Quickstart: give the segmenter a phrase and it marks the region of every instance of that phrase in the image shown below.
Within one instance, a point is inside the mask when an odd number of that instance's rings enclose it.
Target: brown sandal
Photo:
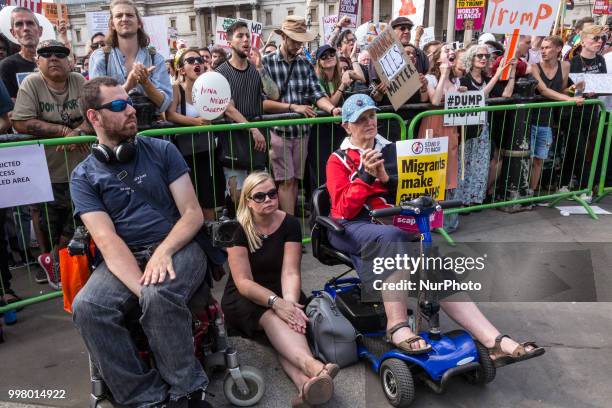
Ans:
[[[527,342],[519,343],[512,353],[506,353],[501,348],[501,342],[504,337],[511,339],[509,335],[500,335],[496,337],[494,346],[488,349],[489,353],[492,358],[493,363],[496,368],[502,367],[511,364],[526,360],[543,355],[545,353],[545,349],[541,347],[538,347],[536,343],[531,341]],[[533,349],[529,351],[526,350],[527,347],[533,347]]]
[[[334,389],[333,379],[326,373],[323,371],[318,375],[310,379],[302,386],[302,392],[297,396],[305,402],[312,405],[318,405],[327,402],[332,398]]]
[[[336,364],[331,363],[327,363],[324,367],[317,375],[318,376],[322,374],[323,373],[329,375],[333,380],[339,372],[340,371],[340,367]]]
[[[406,327],[411,328],[410,324],[407,322],[403,322],[394,326],[387,331],[386,337],[386,341],[394,346],[404,353],[410,355],[423,354],[429,352],[432,348],[430,344],[426,344],[426,346],[419,349],[415,349],[411,348],[411,344],[419,341],[424,340],[421,336],[415,335],[407,339],[403,340],[397,344],[393,343],[392,338],[393,334],[402,328]]]

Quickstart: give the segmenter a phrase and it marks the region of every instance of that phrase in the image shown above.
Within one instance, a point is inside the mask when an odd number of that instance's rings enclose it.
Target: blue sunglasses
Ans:
[[[100,106],[96,108],[96,110],[107,109],[113,112],[120,112],[124,111],[127,107],[128,105],[133,107],[133,103],[130,97],[126,100],[115,100],[111,102],[101,105]]]

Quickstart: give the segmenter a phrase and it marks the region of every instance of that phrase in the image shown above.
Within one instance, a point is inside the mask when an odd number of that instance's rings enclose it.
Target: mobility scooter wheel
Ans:
[[[254,405],[260,401],[263,396],[265,389],[265,384],[263,375],[259,369],[249,366],[240,366],[240,372],[248,388],[248,392],[245,394],[242,393],[236,381],[231,375],[227,375],[224,381],[224,393],[228,401],[235,406],[245,407]]]
[[[496,374],[496,369],[492,360],[486,347],[479,342],[475,341],[476,346],[479,356],[479,360],[480,366],[477,370],[464,374],[465,377],[468,383],[476,385],[484,385],[490,382],[495,378]]]
[[[381,365],[380,370],[380,378],[382,387],[385,394],[392,406],[402,408],[407,407],[413,402],[415,394],[415,389],[411,371],[404,361],[394,358],[386,359]]]
[[[95,408],[114,408],[114,406],[110,401],[106,400],[100,400],[95,403]]]

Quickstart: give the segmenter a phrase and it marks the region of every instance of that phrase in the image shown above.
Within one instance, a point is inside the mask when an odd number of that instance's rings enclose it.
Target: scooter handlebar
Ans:
[[[464,203],[460,200],[450,200],[446,201],[443,201],[438,203],[441,207],[443,209],[447,209],[461,207],[463,204]]]
[[[370,212],[370,216],[374,218],[378,218],[391,216],[400,215],[403,211],[407,211],[416,212],[417,208],[410,206],[400,206],[396,207],[392,207],[373,210]]]

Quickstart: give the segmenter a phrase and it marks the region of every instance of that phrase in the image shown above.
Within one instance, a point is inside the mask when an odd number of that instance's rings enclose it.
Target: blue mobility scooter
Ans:
[[[359,278],[341,278],[355,267],[348,255],[333,248],[329,243],[327,236],[328,229],[343,234],[344,227],[328,216],[330,209],[329,193],[324,186],[313,192],[313,212],[315,217],[312,235],[313,255],[325,265],[345,265],[352,269],[326,282],[323,290],[334,298],[337,307],[361,335],[358,340],[358,354],[369,361],[373,370],[379,375],[383,391],[390,403],[396,407],[406,407],[413,402],[415,394],[414,379],[422,381],[437,393],[442,393],[451,377],[462,375],[471,383],[483,385],[492,381],[496,374],[496,369],[485,347],[464,330],[458,330],[442,333],[439,326],[439,302],[435,293],[419,293],[417,320],[424,319],[428,321],[429,331],[419,331],[414,322],[411,329],[433,347],[425,354],[409,355],[395,348],[384,340],[386,325],[386,318],[382,302],[374,303],[363,302],[361,298],[361,282]],[[410,215],[415,217],[421,234],[422,252],[427,253],[432,247],[429,217],[433,212],[460,205],[460,202],[437,203],[431,197],[423,196],[400,206],[371,211],[370,215],[375,218],[397,215]],[[413,310],[408,310],[409,321],[415,322]]]

